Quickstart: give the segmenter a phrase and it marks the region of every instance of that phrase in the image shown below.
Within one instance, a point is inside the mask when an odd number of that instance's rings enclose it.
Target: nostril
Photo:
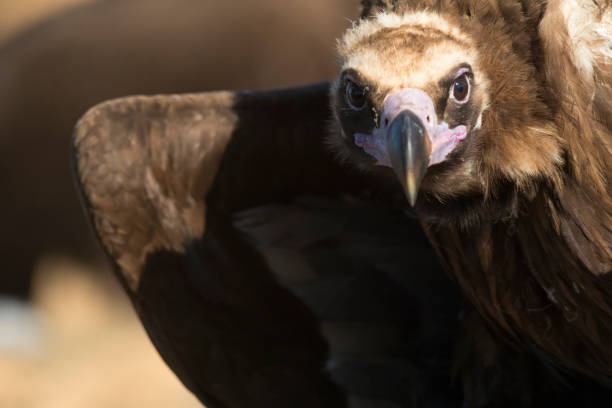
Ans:
[[[387,118],[385,118],[384,121],[384,126],[387,127],[389,123],[389,119]]]
[[[431,123],[431,119],[430,115],[427,115],[426,119],[428,123]]]

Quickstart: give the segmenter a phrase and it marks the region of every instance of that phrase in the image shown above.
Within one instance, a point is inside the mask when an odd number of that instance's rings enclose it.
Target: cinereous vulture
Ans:
[[[265,92],[229,92],[125,98],[106,102],[90,110],[78,123],[73,142],[75,170],[84,202],[101,244],[111,258],[154,344],[183,382],[210,407],[370,407],[459,406],[461,399],[466,406],[606,406],[612,371],[612,201],[610,196],[612,133],[612,2],[604,0],[363,0],[362,18],[337,42],[341,70],[335,81],[299,88]],[[464,307],[456,302],[452,285],[440,275],[431,247],[466,299]],[[461,383],[458,395],[449,386],[451,370]],[[454,330],[457,322],[464,327],[462,336]]]

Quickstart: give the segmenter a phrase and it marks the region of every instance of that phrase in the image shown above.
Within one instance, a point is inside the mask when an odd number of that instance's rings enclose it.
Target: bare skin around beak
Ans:
[[[421,120],[416,114],[409,110],[404,110],[398,114],[390,125],[389,132],[387,139],[387,151],[391,166],[403,187],[410,205],[414,207],[418,194],[418,190],[422,180],[429,166],[429,159],[431,152],[431,144],[424,125]]]
[[[446,123],[438,121],[433,103],[428,95],[423,91],[416,89],[405,88],[387,95],[384,102],[381,117],[381,124],[369,134],[355,133],[354,138],[355,145],[362,148],[365,152],[375,158],[377,165],[391,167],[394,171],[403,187],[409,203],[414,206],[416,202],[420,185],[429,167],[442,162],[461,140],[465,139],[467,135],[466,127],[462,125],[450,129]]]

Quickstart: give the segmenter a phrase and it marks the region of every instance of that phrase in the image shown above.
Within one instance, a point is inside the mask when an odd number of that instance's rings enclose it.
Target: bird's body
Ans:
[[[332,137],[342,155],[366,169],[372,164],[363,154],[374,156],[380,165],[386,147],[360,149],[365,133],[371,138],[394,138],[388,101],[398,92],[404,92],[404,109],[423,113],[421,119],[433,146],[430,160],[416,182],[421,185],[416,208],[430,241],[476,311],[497,337],[523,349],[543,354],[547,360],[606,382],[612,377],[612,348],[608,343],[612,321],[612,202],[611,198],[612,88],[612,6],[610,2],[579,1],[397,1],[365,7],[367,19],[352,29],[339,44],[344,69],[332,92],[338,127],[342,130]],[[444,160],[432,163],[436,147],[436,128],[428,124],[431,117],[455,129],[465,125],[461,139],[443,153]],[[345,109],[344,90],[355,85],[369,89],[368,110]],[[455,86],[470,86],[464,101],[457,101],[451,83],[462,78],[461,67],[469,71],[468,80]],[[411,89],[421,90],[433,101],[430,108],[423,107],[422,97],[410,96]]]
[[[364,296],[362,305],[335,299],[351,278],[352,269],[338,264],[334,271],[332,259],[359,258],[359,252],[342,251],[347,224],[381,223],[379,232],[392,234],[392,224],[407,234],[411,227],[381,216],[383,208],[407,209],[412,204],[431,244],[467,299],[466,338],[459,342],[455,367],[462,380],[468,407],[517,402],[526,405],[554,401],[559,406],[602,403],[573,382],[576,372],[607,387],[612,376],[612,348],[607,340],[612,329],[612,202],[610,197],[612,124],[612,6],[610,1],[568,0],[539,1],[523,0],[365,0],[361,18],[339,43],[341,73],[333,83],[277,92],[252,92],[127,98],[102,104],[84,116],[75,133],[76,172],[97,234],[116,267],[155,344],[185,384],[212,407],[263,406],[368,406],[410,406],[391,391],[356,403],[349,390],[373,391],[338,380],[326,350],[350,338],[360,345],[369,344],[368,330],[339,331],[329,319],[341,310],[352,320],[383,323],[384,316],[367,313],[382,301]],[[375,238],[364,265],[377,264],[381,278],[367,274],[374,295],[384,293],[385,262],[401,269],[418,286],[415,274],[428,274],[435,270],[417,241],[406,240],[406,250],[387,255],[399,242]],[[272,203],[294,203],[297,197],[314,194],[343,203],[346,214],[361,214],[342,226],[317,222],[330,215],[330,211],[308,205],[295,212],[279,207],[251,210]],[[539,392],[558,380],[577,387],[571,399]],[[231,393],[232,377],[244,385],[245,393]],[[241,367],[262,378],[231,375]],[[331,98],[332,131],[328,134],[328,94]],[[259,356],[268,346],[278,350],[262,360]],[[420,316],[418,302],[404,316]],[[397,345],[409,329],[386,344]],[[365,200],[369,209],[352,213]],[[374,336],[386,343],[384,330]],[[387,254],[382,264],[375,253]]]

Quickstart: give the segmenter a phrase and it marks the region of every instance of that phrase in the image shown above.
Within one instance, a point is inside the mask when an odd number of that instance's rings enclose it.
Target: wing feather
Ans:
[[[79,188],[96,234],[116,268],[152,341],[177,375],[208,407],[345,406],[345,397],[324,372],[328,350],[311,312],[294,296],[276,282],[263,258],[235,231],[229,214],[233,211],[277,199],[289,199],[295,191],[343,193],[342,172],[325,152],[322,141],[327,125],[327,83],[302,88],[265,92],[230,92],[123,98],[95,106],[78,123],[73,140],[74,167]]]

